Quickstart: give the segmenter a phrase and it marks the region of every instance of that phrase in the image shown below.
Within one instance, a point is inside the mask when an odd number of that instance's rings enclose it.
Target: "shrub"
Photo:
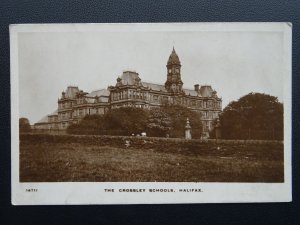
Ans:
[[[70,125],[67,129],[67,133],[72,134],[87,134],[110,135],[122,135],[129,136],[132,134],[140,134],[146,130],[147,136],[165,137],[168,136],[176,138],[183,138],[186,124],[186,119],[189,118],[192,128],[191,132],[193,138],[200,138],[202,131],[202,124],[200,119],[201,115],[185,107],[176,105],[165,105],[159,108],[153,108],[149,110],[140,108],[128,107],[113,109],[103,115],[89,115],[84,118],[77,124]]]

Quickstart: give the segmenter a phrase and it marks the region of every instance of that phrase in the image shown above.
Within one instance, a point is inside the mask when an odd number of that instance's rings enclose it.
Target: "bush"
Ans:
[[[103,134],[110,135],[130,135],[133,133],[137,134],[146,131],[146,126],[148,115],[148,111],[138,108],[127,107],[129,108],[125,108],[113,109],[108,112],[104,115],[88,115],[85,117],[77,124],[70,125],[67,129],[67,133],[72,134],[84,134],[105,135]]]
[[[147,136],[161,137],[165,137],[167,136],[177,138],[183,138],[186,124],[186,119],[189,118],[192,128],[191,132],[193,138],[200,138],[202,131],[201,115],[185,107],[174,105],[166,105],[159,108],[154,108],[149,110],[145,109],[130,107],[119,108],[111,110],[104,115],[89,115],[84,118],[77,124],[70,125],[67,129],[67,133],[71,134],[108,135],[114,135],[129,136],[132,134],[140,134],[146,130]]]

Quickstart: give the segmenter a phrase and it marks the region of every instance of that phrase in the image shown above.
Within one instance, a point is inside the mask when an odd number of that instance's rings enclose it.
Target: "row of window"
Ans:
[[[208,112],[202,112],[202,118],[205,119],[213,119],[218,118],[218,112],[212,112],[206,111]]]
[[[113,110],[114,108],[127,107],[132,107],[141,108],[146,108],[144,109],[149,108],[151,107],[149,105],[137,104],[127,103],[125,104],[117,104],[112,106]]]
[[[112,100],[114,101],[119,100],[126,99],[130,98],[129,99],[133,98],[131,99],[145,99],[143,100],[147,99],[147,93],[138,91],[130,90],[126,90],[128,91],[116,92],[118,93],[114,92],[111,95]]]
[[[151,102],[160,103],[164,103],[168,102],[172,100],[167,96],[153,95],[154,94],[147,95],[147,93],[130,90],[126,91],[124,91],[116,93],[112,93],[112,101],[117,100],[128,99],[137,99],[148,100]],[[206,101],[198,100],[192,100],[185,98],[178,98],[180,99],[175,99],[173,103],[181,104],[187,106],[191,107],[206,108],[214,108],[221,109],[221,102],[210,100]],[[66,102],[62,103],[59,103],[58,108],[59,106],[59,109],[71,108],[73,106],[72,102]],[[87,101],[83,98],[79,98],[78,100],[77,98],[77,104],[82,104],[86,102]]]
[[[59,109],[64,109],[71,108],[73,106],[72,102],[61,102],[63,103],[59,103],[58,106]]]
[[[104,114],[104,112],[108,109],[102,108],[85,108],[83,109],[78,109],[73,112],[65,112],[59,113],[58,118],[60,120],[68,119],[72,119],[74,117],[81,117],[79,118],[86,116],[84,115],[100,114]],[[55,122],[53,121],[48,121],[51,122]]]
[[[206,101],[198,100],[190,100],[186,98],[181,98],[176,100],[175,99],[176,103],[182,104],[187,106],[191,106],[203,108],[217,108],[221,109],[221,102],[218,102],[210,100]],[[125,91],[120,92],[116,93],[112,93],[112,101],[116,100],[129,99],[133,98],[134,99],[147,99],[148,101],[148,97],[146,93],[142,92],[138,92],[129,90],[128,93]],[[169,97],[167,96],[154,95],[150,94],[149,97],[150,102],[164,103],[170,101]]]
[[[62,112],[64,113],[60,113],[59,112],[58,117],[59,120],[70,119],[72,118],[72,112]]]
[[[49,122],[57,122],[58,118],[57,116],[49,116],[48,119]]]
[[[58,104],[58,109],[65,109],[72,108],[72,106],[78,104],[82,104],[87,103],[87,100],[84,98],[80,98],[76,99],[76,102],[63,102]]]

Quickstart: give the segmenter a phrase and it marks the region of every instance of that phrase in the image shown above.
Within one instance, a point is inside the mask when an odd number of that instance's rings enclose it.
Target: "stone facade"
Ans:
[[[122,107],[138,107],[148,109],[159,106],[166,103],[183,105],[195,111],[201,112],[203,125],[203,133],[207,136],[212,127],[212,121],[219,116],[222,108],[222,99],[217,96],[217,92],[209,85],[203,85],[195,84],[193,89],[184,89],[181,77],[181,63],[174,47],[167,63],[167,79],[164,85],[144,82],[140,78],[138,73],[131,71],[124,71],[122,75],[118,77],[115,85],[102,90],[94,91],[90,93],[84,92],[77,87],[69,86],[65,92],[62,92],[61,98],[58,99],[58,109],[53,113],[45,117],[33,126],[38,129],[64,129],[72,123],[76,123],[86,115],[99,114],[103,114],[110,109]]]

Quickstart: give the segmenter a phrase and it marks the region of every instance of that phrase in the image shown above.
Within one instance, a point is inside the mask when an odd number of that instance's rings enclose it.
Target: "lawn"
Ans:
[[[242,148],[236,146],[228,147],[220,147],[204,151],[195,151],[191,153],[183,151],[169,151],[166,149],[141,149],[134,147],[124,148],[108,146],[89,145],[78,143],[35,143],[21,141],[20,146],[20,182],[68,182],[72,181],[81,182],[181,182],[283,182],[283,149],[279,147],[270,148],[266,149],[262,146],[253,146]]]

